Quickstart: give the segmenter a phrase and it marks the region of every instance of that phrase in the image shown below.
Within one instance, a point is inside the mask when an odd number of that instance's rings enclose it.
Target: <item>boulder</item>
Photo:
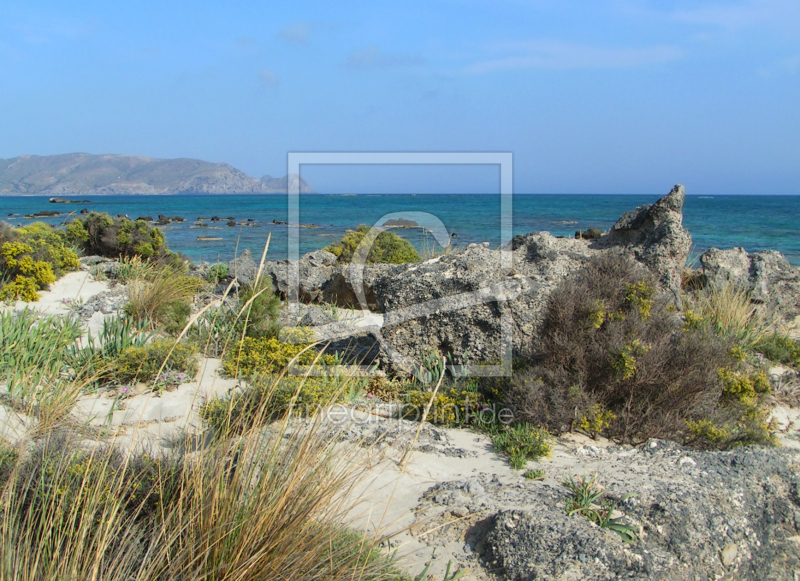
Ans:
[[[779,312],[787,321],[800,317],[800,269],[793,267],[780,252],[768,250],[755,253],[748,253],[742,248],[723,250],[712,248],[701,255],[700,259],[706,284],[714,286],[718,288],[730,283],[751,293],[751,299]]]
[[[352,273],[350,264],[337,264],[335,255],[325,250],[319,250],[303,256],[299,261],[299,300],[304,303],[329,303],[344,307],[358,307],[360,303],[351,281]],[[265,263],[264,274],[272,279],[274,292],[286,299],[289,295],[289,280],[288,261],[270,261]],[[377,305],[372,287],[375,280],[394,268],[394,265],[378,264],[371,264],[364,267],[362,286],[368,307],[377,310]]]

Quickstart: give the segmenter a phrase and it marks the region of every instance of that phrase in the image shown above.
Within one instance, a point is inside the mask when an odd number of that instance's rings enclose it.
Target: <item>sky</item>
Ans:
[[[800,2],[794,0],[677,1],[673,0],[407,0],[403,2],[302,1],[175,2],[170,0],[126,2],[4,0],[0,9],[0,158],[75,152],[131,154],[162,158],[186,157],[228,163],[255,177],[285,175],[288,151],[512,151],[515,193],[666,193],[674,183],[684,183],[689,194],[800,194]],[[343,193],[376,191],[497,192],[499,172],[494,166],[428,168],[303,166],[303,176],[318,191]]]

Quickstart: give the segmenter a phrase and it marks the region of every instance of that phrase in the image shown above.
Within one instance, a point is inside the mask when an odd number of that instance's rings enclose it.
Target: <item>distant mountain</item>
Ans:
[[[85,195],[198,193],[221,194],[248,193],[286,193],[290,180],[295,184],[300,180],[300,192],[313,193],[309,185],[297,175],[275,178],[267,175],[258,180],[225,163],[214,163],[193,159],[154,159],[145,157],[107,154],[99,155],[74,153],[49,156],[24,155],[11,159],[0,159],[0,195],[16,195],[29,194],[63,196]]]

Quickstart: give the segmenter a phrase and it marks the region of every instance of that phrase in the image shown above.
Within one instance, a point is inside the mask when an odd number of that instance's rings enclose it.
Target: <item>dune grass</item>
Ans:
[[[360,475],[362,450],[354,444],[342,444],[336,426],[325,422],[322,413],[298,423],[290,411],[271,423],[238,424],[236,431],[219,428],[203,437],[187,438],[167,456],[152,457],[112,441],[90,440],[65,424],[56,425],[13,448],[0,443],[0,581],[43,581],[69,579],[139,580],[252,579],[353,579],[376,580],[403,578],[378,547],[379,539],[363,535],[347,527],[353,488]],[[273,407],[267,394],[256,414],[267,415]]]

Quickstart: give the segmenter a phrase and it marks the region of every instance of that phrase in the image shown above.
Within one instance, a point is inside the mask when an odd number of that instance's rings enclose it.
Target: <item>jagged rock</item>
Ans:
[[[240,255],[232,260],[228,264],[228,272],[230,276],[235,276],[240,283],[247,285],[254,282],[258,271],[258,266],[253,259],[250,250],[246,248]]]
[[[793,267],[780,252],[768,250],[756,253],[748,253],[742,248],[723,250],[712,248],[701,255],[700,259],[706,283],[718,288],[728,283],[732,284],[751,293],[751,299],[778,311],[788,320],[800,316],[800,269]]]
[[[384,347],[417,361],[431,350],[451,355],[457,360],[500,362],[501,358],[501,320],[504,313],[510,314],[510,338],[517,353],[525,353],[531,348],[549,294],[561,280],[579,268],[590,258],[602,252],[628,252],[657,274],[659,280],[680,305],[679,289],[682,271],[692,240],[682,226],[683,186],[676,186],[669,194],[651,206],[643,206],[622,216],[608,233],[589,240],[556,238],[545,232],[516,236],[510,245],[511,263],[503,266],[502,251],[489,249],[489,244],[470,244],[466,250],[419,263],[400,265],[366,265],[362,273],[364,294],[369,308],[386,314],[382,334]],[[329,302],[343,306],[358,306],[359,301],[354,289],[351,265],[336,265],[334,255],[323,250],[308,254],[299,261],[299,301],[307,303]],[[272,279],[274,290],[285,298],[289,293],[287,262],[267,262],[264,273]]]
[[[299,261],[299,301],[306,303],[330,303],[345,307],[358,307],[360,303],[351,283],[352,270],[350,264],[336,264],[336,256],[324,249],[304,255]],[[364,266],[362,286],[369,309],[377,309],[373,288],[374,281],[393,269],[395,265],[377,264],[370,264]],[[288,261],[270,262],[265,263],[264,274],[272,279],[274,292],[285,298],[289,296]]]
[[[680,305],[680,287],[682,274],[691,245],[691,237],[682,225],[682,209],[685,198],[685,191],[683,185],[675,185],[669,194],[651,206],[642,206],[623,215],[604,238],[607,245],[624,247],[626,251],[632,252],[635,258],[656,273],[665,287],[671,290]]]

